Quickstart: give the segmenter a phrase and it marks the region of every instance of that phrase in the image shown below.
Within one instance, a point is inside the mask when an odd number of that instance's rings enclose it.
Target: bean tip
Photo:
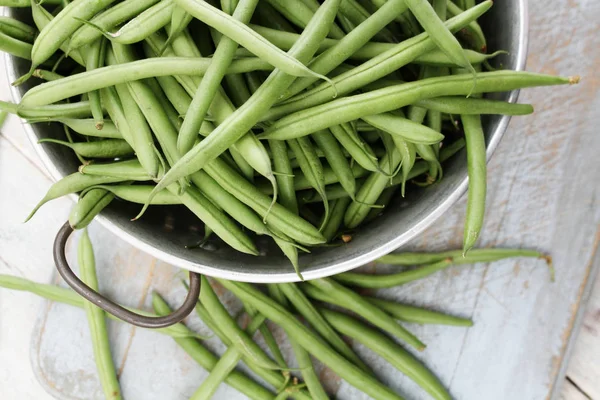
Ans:
[[[569,82],[570,85],[577,84],[580,82],[581,78],[579,75],[574,75],[576,76],[571,76],[568,78]]]

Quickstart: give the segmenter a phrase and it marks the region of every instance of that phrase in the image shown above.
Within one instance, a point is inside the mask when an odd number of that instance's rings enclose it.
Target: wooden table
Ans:
[[[463,297],[451,299],[454,306],[468,304],[457,311],[476,318],[477,326],[461,337],[462,345],[448,350],[464,355],[454,371],[465,370],[475,378],[482,376],[476,355],[493,366],[487,380],[467,382],[479,396],[469,396],[462,400],[506,398],[494,391],[496,380],[512,381],[532,389],[510,398],[532,400],[552,397],[570,400],[600,399],[600,278],[596,278],[596,288],[586,312],[580,308],[594,284],[593,267],[600,262],[598,254],[600,213],[599,200],[600,164],[597,152],[600,148],[600,102],[598,70],[600,63],[600,2],[592,0],[531,1],[531,38],[528,71],[581,75],[583,79],[578,87],[543,88],[525,91],[519,100],[535,104],[536,115],[513,119],[506,136],[491,161],[487,220],[481,245],[536,247],[552,253],[557,269],[557,283],[550,284],[544,271],[532,263],[518,262],[492,269],[486,266],[452,270],[428,283],[435,290],[452,290],[453,285],[462,288]],[[49,282],[52,274],[51,241],[68,214],[71,200],[61,199],[45,206],[33,220],[24,226],[21,221],[50,185],[51,181],[21,129],[19,120],[12,118],[0,137],[0,273],[12,274],[43,282]],[[42,301],[28,294],[0,290],[0,399],[45,399],[51,397],[38,382],[30,362],[31,338],[41,333],[34,326]],[[413,248],[458,247],[461,225],[465,204],[463,199],[437,225],[412,244]],[[514,362],[504,362],[502,369],[493,368],[495,359],[485,360],[488,354],[498,355],[497,350],[510,345],[516,343],[517,351],[508,350]],[[126,246],[98,225],[92,230],[103,238],[104,259],[112,247]],[[0,65],[0,99],[8,99],[8,84]],[[130,249],[128,254],[135,254],[135,261],[153,265],[157,261]],[[566,374],[566,381],[556,387],[560,392],[552,393],[553,382]],[[131,266],[132,257],[116,260],[126,269]],[[429,299],[440,305],[448,304],[448,299],[433,298]],[[409,294],[418,299],[421,288],[414,288]],[[448,378],[452,389],[462,385]]]

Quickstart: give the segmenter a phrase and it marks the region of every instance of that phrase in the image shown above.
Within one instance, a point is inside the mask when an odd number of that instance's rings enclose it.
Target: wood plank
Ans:
[[[577,340],[567,372],[567,376],[585,393],[592,399],[596,399],[600,398],[600,304],[600,274],[598,274],[595,284],[595,288],[587,307]]]

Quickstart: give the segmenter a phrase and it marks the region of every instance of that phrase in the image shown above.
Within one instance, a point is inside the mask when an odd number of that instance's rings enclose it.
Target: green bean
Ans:
[[[331,214],[329,219],[324,227],[322,231],[323,235],[327,240],[327,242],[331,242],[336,236],[339,232],[341,225],[342,225],[345,213],[351,201],[350,194],[346,192],[348,197],[344,197],[340,199],[332,200],[332,204],[330,206],[331,210]]]
[[[453,326],[470,327],[474,325],[472,320],[453,316],[413,306],[402,304],[392,301],[375,298],[366,298],[371,302],[401,321],[420,324],[429,324]]]
[[[311,352],[311,354],[328,366],[343,379],[375,399],[402,399],[384,385],[339,354],[323,341],[314,333],[302,324],[282,306],[249,284],[220,280],[218,281],[243,301],[254,306],[261,314],[284,328],[290,338],[294,339],[303,347]]]
[[[161,169],[161,161],[154,145],[154,138],[142,113],[129,91],[126,85],[116,85],[115,88],[105,88],[100,90],[101,99],[117,129],[122,134],[124,139],[135,149],[137,158],[147,174],[153,179],[158,177]],[[125,109],[129,113],[125,116]]]
[[[203,171],[200,171],[190,176],[191,180],[198,188],[203,193],[214,203],[219,205],[226,212],[242,225],[254,232],[260,235],[269,235],[269,231],[261,219],[243,203],[233,196],[219,185],[210,175]]]
[[[203,1],[193,0],[176,0],[177,4],[195,17],[214,28],[252,52],[262,59],[266,60],[277,68],[292,76],[311,76],[326,80],[329,80],[325,76],[315,73],[308,68],[293,56],[282,51],[252,30],[245,24]]]
[[[356,182],[351,168],[336,139],[328,129],[313,133],[312,137],[318,146],[323,152],[328,162],[340,183],[353,198],[356,191]]]
[[[139,15],[161,0],[126,0],[98,14],[89,21],[104,30],[108,30],[113,28],[118,25]],[[93,26],[89,25],[83,25],[70,37],[69,50],[77,49],[90,44],[102,37],[102,32]]]
[[[414,63],[422,65],[444,67],[457,67],[444,53],[439,50],[434,50],[423,55],[414,60]],[[504,51],[497,51],[490,54],[480,53],[469,49],[465,49],[464,52],[470,64],[475,65],[479,64],[496,57],[501,54],[508,54]]]
[[[534,112],[533,106],[529,104],[520,104],[488,99],[455,97],[440,97],[436,98],[421,100],[415,103],[416,106],[423,107],[428,109],[450,114],[463,115],[502,114],[500,115],[528,115]]]
[[[384,264],[389,264],[402,266],[406,266],[428,264],[447,259],[453,259],[455,263],[463,260],[461,249],[443,252],[433,253],[405,252],[389,254],[378,259],[377,261]],[[538,258],[548,260],[548,257],[542,253],[536,251],[520,249],[485,248],[483,249],[473,249],[464,259],[464,263],[491,262],[513,257],[525,257]]]
[[[72,75],[61,80],[44,83],[33,88],[24,95],[21,104],[26,107],[46,105],[94,90],[152,77],[178,75],[203,75],[212,60],[204,58],[162,57],[140,60],[101,68],[88,72]],[[242,73],[261,69],[268,70],[273,68],[263,61],[255,58],[235,60],[226,73]]]
[[[329,128],[331,132],[344,148],[351,156],[354,161],[366,170],[374,172],[378,171],[378,163],[377,157],[371,148],[357,133],[350,124],[345,123],[337,126],[333,126]]]
[[[292,338],[288,338],[295,355],[297,363],[310,394],[314,400],[322,400],[329,399],[329,397],[324,390],[322,385],[318,377],[315,372],[309,352],[300,345],[297,341]],[[269,285],[269,292],[272,297],[284,307],[289,310],[291,306],[278,285]]]
[[[69,305],[82,309],[86,300],[72,290],[53,285],[37,283],[23,278],[0,274],[0,287],[9,289],[29,292],[49,300]],[[176,338],[190,338],[195,337],[202,338],[195,333],[186,328],[181,324],[177,324],[169,327],[152,330]],[[153,313],[149,313],[142,310],[126,307],[127,309],[143,315],[153,316]],[[117,321],[121,321],[110,314],[106,314],[110,318]]]
[[[227,69],[231,63],[238,45],[235,41],[227,37],[223,37],[219,43],[211,62],[191,104],[178,137],[178,148],[183,155],[190,150],[194,144],[197,133],[204,119],[217,92],[220,88],[221,83]],[[242,0],[233,14],[233,18],[247,25],[251,17],[259,0]]]
[[[77,172],[63,178],[52,185],[42,200],[35,206],[33,210],[26,219],[25,222],[29,221],[41,206],[50,201],[72,193],[81,191],[91,186],[102,184],[120,182],[128,179],[119,177],[93,176],[84,175],[78,172]]]
[[[438,180],[441,180],[443,175],[443,170],[435,152],[431,146],[420,144],[415,144],[415,149],[417,154],[430,165],[428,180],[428,184],[433,183]]]
[[[285,141],[272,140],[268,142],[273,157],[273,161],[275,169],[278,173],[276,176],[280,197],[280,201],[283,206],[294,214],[298,214],[298,207],[294,182],[293,172],[287,152],[287,146]]]
[[[392,287],[408,283],[428,276],[436,272],[447,268],[452,265],[461,265],[482,262],[490,262],[517,256],[542,258],[548,261],[548,258],[537,252],[531,251],[492,249],[488,250],[482,249],[481,251],[473,250],[474,254],[469,253],[464,258],[461,253],[456,257],[449,257],[426,264],[414,269],[394,274],[378,275],[371,275],[350,273],[346,273],[336,276],[336,280],[353,286],[375,288]]]
[[[480,117],[475,115],[468,115],[462,114],[461,118],[463,125],[466,141],[468,174],[469,180],[467,206],[463,242],[463,253],[466,254],[475,244],[480,234],[483,224],[485,211],[487,180],[487,157],[486,152],[485,137]]]
[[[362,94],[345,97],[289,115],[273,124],[261,137],[268,139],[287,139],[291,136],[303,136],[327,127],[357,119],[367,115],[376,114],[394,110],[415,103],[419,100],[443,96],[466,95],[471,91],[469,84],[473,78],[462,75],[430,78],[377,90]],[[564,77],[513,71],[496,71],[477,73],[477,87],[473,90],[473,94],[493,92],[502,92],[536,86],[547,86],[579,83],[579,77]],[[293,131],[293,135],[286,134]],[[340,109],[345,111],[340,114]]]
[[[413,61],[416,57],[420,56],[435,48],[435,44],[427,33],[422,33],[397,45],[393,48],[346,72],[334,77],[335,91],[325,85],[320,85],[306,92],[296,96],[279,105],[263,115],[263,120],[273,120],[290,113],[330,101],[336,95],[341,96],[361,88],[370,83],[378,80]],[[491,7],[492,2],[488,0],[480,4],[476,7],[451,19],[446,22],[447,28],[454,32],[479,17]]]
[[[86,70],[89,71],[102,67],[105,59],[107,41],[101,38],[87,47]],[[87,92],[91,107],[92,115],[96,122],[96,126],[97,130],[102,130],[104,123],[104,114],[101,103],[99,91],[94,90],[94,91]]]
[[[462,36],[471,47],[478,51],[485,53],[487,50],[487,44],[485,36],[479,24],[475,20],[471,22],[461,30]],[[465,11],[459,7],[451,0],[447,0],[447,14],[450,16],[455,16]]]
[[[259,331],[263,337],[263,339],[268,348],[271,352],[275,360],[279,366],[283,369],[287,369],[288,367],[284,357],[275,338],[266,323],[266,319],[259,327]],[[255,319],[259,315],[253,307],[249,305],[243,305],[247,313],[251,318]],[[251,337],[253,335],[248,335]]]
[[[94,119],[61,118],[60,118],[55,119],[40,119],[27,121],[31,123],[52,122],[54,121],[59,122],[67,126],[72,130],[81,135],[95,137],[113,139],[123,139],[122,135],[116,127],[114,123],[110,121],[106,121],[102,130],[96,129],[95,123]]]
[[[150,90],[156,99],[157,103],[163,110],[165,112],[160,115],[166,116],[168,121],[176,130],[180,129],[182,123],[181,118],[174,106],[169,100],[162,88],[155,78],[149,78],[143,82]]]
[[[473,75],[477,74],[467,58],[465,53],[459,41],[455,38],[450,30],[446,28],[443,22],[439,17],[428,0],[406,0],[406,3],[413,14],[438,48],[444,52],[450,60],[457,65],[468,70]]]
[[[88,226],[97,215],[106,207],[110,204],[115,197],[116,196],[112,193],[103,189],[96,189],[90,190],[80,197],[79,201],[71,210],[69,217],[69,223],[73,229],[82,229]]]
[[[278,284],[277,286],[289,300],[295,308],[310,324],[339,354],[343,355],[346,359],[367,372],[370,370],[341,337],[335,331],[327,322],[296,284]]]
[[[32,16],[36,26],[41,33],[48,26],[54,18],[54,16],[47,11],[42,5],[35,2],[30,3]],[[69,39],[66,39],[59,47],[62,51],[80,65],[85,66],[85,62],[81,54],[77,51],[68,52],[68,47]]]
[[[397,369],[406,375],[437,400],[450,400],[452,397],[437,378],[420,362],[415,357],[392,340],[377,330],[373,329],[353,318],[344,314],[323,308],[321,311],[329,323],[331,323],[337,330],[353,339],[358,341],[382,357]]]
[[[172,13],[175,7],[173,0],[164,0],[150,7],[138,14],[131,20],[120,28],[117,32],[113,33],[108,32],[101,27],[96,25],[92,22],[88,22],[87,24],[97,29],[114,43],[124,44],[132,44],[143,40],[166,25],[170,22]]]
[[[91,188],[92,189],[101,189],[114,195],[119,198],[131,203],[143,204],[145,200],[145,196],[149,194],[153,187],[149,185],[98,185]],[[158,194],[153,200],[153,205],[174,205],[183,204],[180,198],[166,190],[165,190]]]
[[[275,70],[267,80],[253,95],[249,100],[225,121],[206,139],[196,146],[181,159],[157,185],[157,191],[187,175],[203,168],[208,162],[217,157],[240,138],[258,122],[260,116],[274,104],[285,89],[296,79],[281,70]],[[303,32],[300,39],[289,53],[290,57],[295,57],[300,61],[307,61],[314,53],[318,47],[318,43],[324,38],[336,14],[339,4],[339,0],[328,0],[319,10]],[[193,2],[195,0],[185,0]]]
[[[392,318],[379,308],[366,301],[363,296],[349,289],[332,279],[328,278],[324,278],[307,282],[311,285],[317,288],[335,300],[335,304],[341,307],[351,310],[381,329],[404,341],[419,351],[423,351],[426,346],[419,339],[406,329],[400,325]]]
[[[267,0],[268,3],[280,13],[289,21],[300,28],[305,29],[313,18],[316,11],[313,10],[304,3],[296,1],[276,0]],[[332,23],[330,32],[327,35],[333,38],[339,39],[344,36],[344,32],[336,25]]]
[[[386,26],[395,19],[396,16],[406,11],[408,8],[405,4],[405,0],[392,0],[387,2],[384,6],[350,32],[332,47],[314,59],[308,66],[317,73],[326,74],[333,70],[366,44]],[[288,98],[300,92],[317,81],[312,78],[302,78],[293,83],[286,92],[284,98]],[[350,1],[343,1],[342,5],[348,5]]]
[[[435,131],[427,127],[400,116],[389,113],[383,113],[363,117],[362,119],[371,125],[393,136],[397,136],[405,140],[413,143],[428,144],[436,144],[442,141],[445,137],[440,133]]]
[[[50,143],[59,144],[71,148],[76,153],[87,158],[115,158],[133,155],[133,150],[129,144],[125,140],[115,139],[111,139],[89,142],[70,143],[65,141],[47,138],[38,141],[38,143]]]
[[[347,0],[342,2],[340,9],[340,14],[345,17],[355,26],[354,30],[368,19],[373,14],[376,12],[370,12],[363,7],[360,3],[354,0]],[[387,29],[387,25],[393,21],[393,18],[380,28],[374,38],[386,42],[394,42],[397,40],[395,35]],[[395,13],[401,14],[398,11],[398,6],[402,7],[404,3],[398,3],[397,7],[391,10]]]
[[[242,373],[234,370],[232,370],[230,374],[225,378],[225,382],[250,398],[256,400],[272,400],[274,395],[269,391]],[[174,338],[178,345],[184,349],[200,366],[209,371],[213,370],[220,359],[200,344],[197,340],[190,338]],[[158,315],[169,315],[172,311],[164,300],[154,291],[152,300],[154,309]]]
[[[106,399],[122,399],[121,392],[114,364],[112,358],[105,317],[105,312],[94,304],[86,301],[84,307],[89,325],[92,342],[94,357],[101,385]],[[98,290],[98,282],[92,245],[88,235],[87,230],[84,230],[79,242],[78,249],[78,259],[81,277],[83,282],[89,286],[92,290]]]
[[[62,79],[65,77],[61,75],[54,72],[41,69],[36,69],[33,73],[33,77],[41,79],[47,81],[51,81],[55,80]]]
[[[151,178],[137,159],[130,160],[105,163],[93,163],[80,166],[79,170],[80,174],[98,176],[109,177],[114,180],[94,183],[94,185],[119,182],[127,180],[136,181],[150,181],[153,179]],[[79,190],[81,190],[93,185],[90,185]]]
[[[38,31],[27,24],[20,21],[14,18],[0,16],[0,32],[8,36],[21,41],[29,43],[33,43],[35,37]]]
[[[298,250],[297,245],[291,242],[291,240],[279,238],[284,235],[275,229],[271,227],[271,231],[273,231],[273,239],[278,247],[281,249],[283,253],[288,259],[291,263],[296,273],[299,280],[304,281],[304,279],[301,273],[299,264],[298,255]]]
[[[0,51],[5,52],[12,55],[26,60],[30,60],[31,58],[32,45],[24,41],[12,37],[1,31],[0,32]]]
[[[17,83],[21,83],[25,80],[30,77],[34,70],[40,65],[50,58],[71,35],[83,24],[82,20],[86,20],[92,17],[98,12],[111,4],[116,0],[75,0],[69,4],[54,18],[43,28],[34,43],[31,54],[32,66],[30,72],[24,77],[19,79]]]
[[[312,144],[307,137],[302,137],[304,138],[294,139],[287,142],[294,153],[302,171],[309,184],[320,194],[323,200],[323,204],[325,209],[325,213],[319,230],[321,231],[328,219],[329,213],[329,206],[325,192],[325,184],[323,172],[323,167],[318,156],[317,156]]]

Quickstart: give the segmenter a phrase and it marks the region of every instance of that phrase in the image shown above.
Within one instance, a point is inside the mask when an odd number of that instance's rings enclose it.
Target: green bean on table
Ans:
[[[348,336],[360,342],[389,362],[397,369],[409,377],[425,390],[434,398],[438,400],[448,400],[453,399],[439,380],[420,362],[411,354],[385,335],[378,331],[373,329],[351,317],[322,307],[321,312],[329,323],[333,325],[335,329]]]
[[[105,312],[96,305],[86,300],[83,304],[89,325],[95,362],[104,394],[107,399],[122,399],[121,392],[114,363],[112,358],[106,323]],[[82,281],[86,284],[93,290],[98,290],[98,280],[96,274],[96,268],[92,245],[88,235],[87,230],[83,230],[78,247],[78,260]]]

